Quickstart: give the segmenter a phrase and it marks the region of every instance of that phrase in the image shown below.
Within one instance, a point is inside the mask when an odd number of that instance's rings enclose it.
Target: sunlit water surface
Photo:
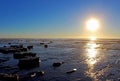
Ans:
[[[39,67],[34,68],[27,70],[28,69],[19,70],[18,65],[17,67],[18,61],[19,60],[12,58],[12,54],[0,54],[0,59],[3,58],[9,58],[9,60],[0,64],[0,73],[14,73],[20,75],[20,77],[26,76],[28,73],[41,70],[45,71],[45,75],[43,76],[37,76],[32,78],[28,78],[28,79],[24,81],[120,81],[120,40],[110,39],[105,40],[105,39],[90,40],[70,39],[1,39],[0,41],[0,45],[1,47],[5,45],[9,46],[8,43],[10,42],[13,44],[22,44],[25,46],[29,45],[33,45],[34,47],[35,48],[29,51],[37,53],[37,56],[40,57],[41,62]],[[65,62],[59,67],[55,68],[51,65],[55,62]],[[52,43],[48,44],[48,48],[44,48],[44,47],[40,45],[40,42],[50,43],[48,42],[52,41]],[[70,71],[73,69],[77,69],[74,73],[68,74],[66,72]],[[9,66],[11,68],[9,68],[5,66]]]

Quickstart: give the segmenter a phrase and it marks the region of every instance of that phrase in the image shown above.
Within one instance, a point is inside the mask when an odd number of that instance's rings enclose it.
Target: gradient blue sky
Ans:
[[[99,37],[103,37],[107,38],[112,37],[117,37],[117,39],[120,35],[120,0],[0,0],[0,38],[80,38],[87,37],[90,35],[95,35]],[[96,33],[92,33],[88,31],[86,31],[85,26],[85,22],[92,17],[93,17],[99,20],[100,22],[100,28]]]

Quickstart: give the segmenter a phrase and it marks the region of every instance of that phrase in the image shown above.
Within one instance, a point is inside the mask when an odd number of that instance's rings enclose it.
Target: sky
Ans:
[[[105,38],[120,38],[120,0],[0,0],[0,38],[86,38],[93,35],[98,37]],[[100,26],[98,30],[96,32],[92,33],[86,29],[86,27],[85,22],[91,18],[94,18],[98,20],[100,24]]]

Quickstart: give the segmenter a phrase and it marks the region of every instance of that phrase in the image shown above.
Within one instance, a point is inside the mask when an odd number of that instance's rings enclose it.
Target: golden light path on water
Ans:
[[[95,48],[99,47],[96,43],[95,41],[98,40],[94,37],[91,38],[90,36],[90,40],[86,45],[87,48],[86,49],[87,55],[86,53],[87,58],[86,63],[88,64],[88,68],[89,68],[86,72],[89,77],[91,77],[94,81],[98,81],[97,80],[95,76],[94,67],[95,65],[98,61],[97,54],[98,56],[98,50]]]

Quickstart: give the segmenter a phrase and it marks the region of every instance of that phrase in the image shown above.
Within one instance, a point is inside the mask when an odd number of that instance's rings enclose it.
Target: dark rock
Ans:
[[[44,45],[44,48],[48,48],[48,45]]]
[[[19,81],[19,76],[16,74],[12,75],[14,74],[8,74],[0,73],[0,80],[11,81]]]
[[[6,47],[8,46],[4,46],[2,47]]]
[[[8,53],[8,50],[11,48],[4,47],[0,47],[0,52],[3,53]]]
[[[13,58],[17,59],[24,58],[24,55],[23,54],[18,52],[19,53],[14,53],[13,56]]]
[[[23,55],[28,56],[35,57],[36,55],[36,53],[28,52],[24,53],[23,54]]]
[[[50,43],[53,43],[51,40]]]
[[[62,65],[64,63],[62,62],[55,62],[57,63],[53,63],[53,67],[58,67]]]
[[[36,56],[36,53],[28,52],[24,53],[20,53],[18,52],[19,53],[14,53],[13,56],[14,58],[19,59],[27,57],[27,56],[34,57]]]
[[[20,69],[29,68],[31,68],[39,66],[39,57],[30,57],[26,58],[20,59],[18,65]]]
[[[11,45],[11,43],[7,43],[10,45]]]
[[[23,48],[23,45],[12,45],[9,47],[16,48]]]
[[[18,49],[10,49],[9,48],[8,53],[12,53],[19,52],[21,51]]]
[[[7,47],[0,47],[0,52],[5,54],[10,53],[20,52],[20,50],[18,49]]]
[[[40,45],[44,45],[46,43],[41,42]]]
[[[19,50],[23,52],[25,52],[29,50],[26,48],[20,48]]]
[[[33,49],[33,46],[27,46],[28,49]]]

